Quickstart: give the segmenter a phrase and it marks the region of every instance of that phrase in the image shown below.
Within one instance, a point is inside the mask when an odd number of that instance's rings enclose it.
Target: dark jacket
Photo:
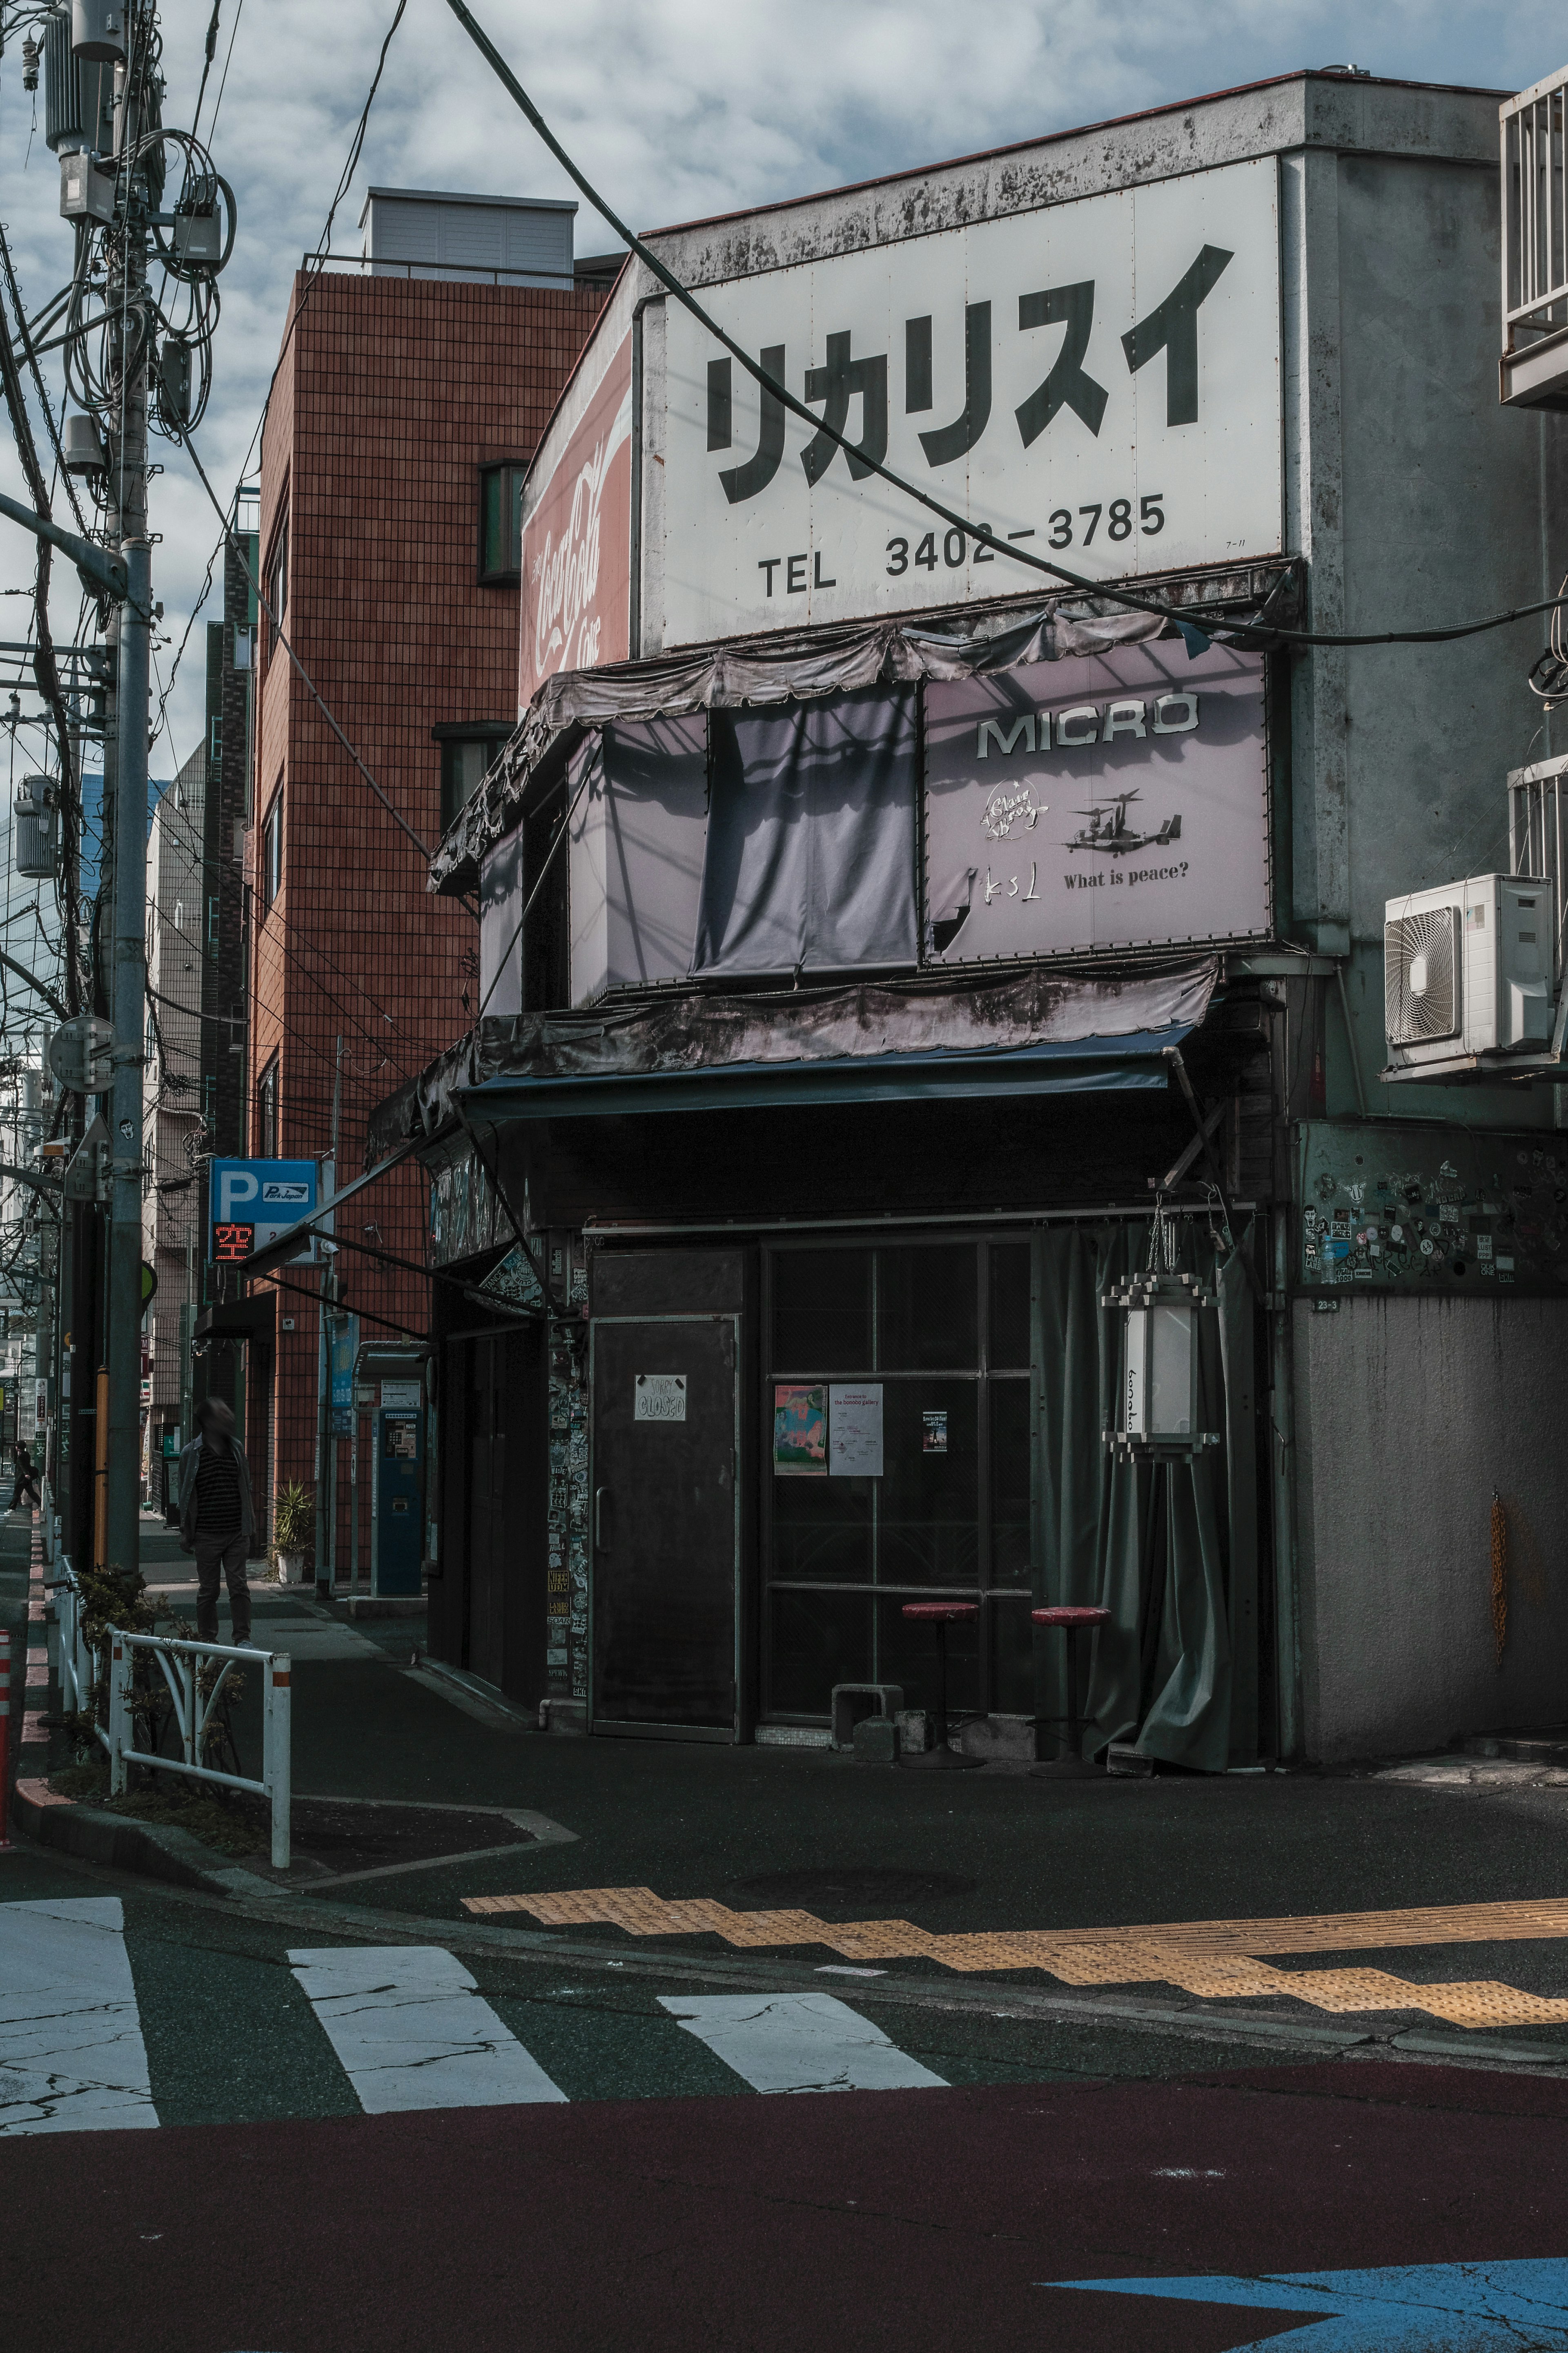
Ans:
[[[187,1551],[195,1541],[196,1482],[203,1440],[199,1436],[184,1448],[179,1459],[178,1482],[180,1541]],[[230,1441],[236,1467],[241,1515],[239,1533],[248,1540],[256,1530],[247,1454],[237,1438]]]

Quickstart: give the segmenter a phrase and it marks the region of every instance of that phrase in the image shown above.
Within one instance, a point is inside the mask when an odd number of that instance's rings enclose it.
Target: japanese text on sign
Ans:
[[[1279,313],[1276,167],[1269,158],[843,254],[704,290],[705,304],[766,373],[821,416],[815,428],[764,390],[676,305],[668,310],[664,586],[667,644],[1019,592],[1033,575],[1004,560],[1008,546],[1055,554],[1073,571],[1107,578],[1276,552],[1281,541]],[[944,527],[874,473],[879,463],[943,500],[965,522]]]

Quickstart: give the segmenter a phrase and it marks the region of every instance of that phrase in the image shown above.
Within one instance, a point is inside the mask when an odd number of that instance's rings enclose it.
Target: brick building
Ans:
[[[242,818],[250,945],[247,1069],[248,1149],[255,1155],[324,1159],[333,1147],[344,1179],[361,1166],[366,1113],[469,1021],[477,967],[477,924],[468,907],[428,893],[425,855],[515,720],[519,611],[517,518],[521,476],[604,300],[607,266],[573,263],[572,206],[374,190],[367,201],[364,273],[297,277],[262,445],[258,544],[263,590],[304,669],[386,798],[380,799],[340,744],[263,608],[257,625],[252,786]],[[277,1296],[249,1350],[246,1436],[258,1493],[317,1476],[319,1271],[296,1266],[256,1291]],[[339,1286],[366,1340],[427,1329],[426,1283],[371,1253],[424,1261],[425,1178],[413,1170],[387,1177],[340,1225]],[[338,1479],[340,1574],[347,1564],[347,1462]]]

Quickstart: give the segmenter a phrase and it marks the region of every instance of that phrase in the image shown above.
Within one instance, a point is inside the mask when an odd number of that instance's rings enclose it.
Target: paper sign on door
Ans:
[[[686,1419],[687,1384],[686,1376],[657,1373],[636,1376],[634,1419],[636,1422],[684,1422]]]

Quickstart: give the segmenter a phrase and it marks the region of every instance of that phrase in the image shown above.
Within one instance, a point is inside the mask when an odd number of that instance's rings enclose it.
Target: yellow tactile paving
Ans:
[[[813,1943],[858,1962],[921,1957],[964,1973],[1037,1968],[1079,1987],[1166,1982],[1204,1999],[1291,1997],[1333,2013],[1417,2009],[1465,2029],[1568,2022],[1568,1999],[1542,1998],[1489,1979],[1420,1985],[1376,1969],[1279,1970],[1263,1955],[1568,1937],[1568,1900],[1418,1907],[1396,1911],[1104,1928],[942,1935],[898,1920],[828,1924],[800,1909],[739,1913],[711,1898],[666,1901],[646,1887],[463,1898],[465,1908],[475,1915],[523,1911],[547,1926],[610,1925],[639,1936],[711,1932],[745,1949]]]

